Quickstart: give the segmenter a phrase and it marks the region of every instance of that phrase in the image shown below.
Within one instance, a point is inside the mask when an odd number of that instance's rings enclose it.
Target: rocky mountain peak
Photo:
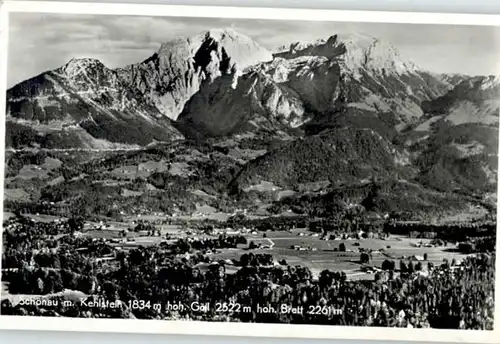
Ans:
[[[299,41],[291,43],[288,48],[282,47],[278,48],[278,53],[274,54],[274,57],[277,58],[292,59],[305,56],[321,56],[326,57],[332,59],[341,55],[345,53],[345,48],[338,44],[336,38],[337,36],[335,35],[326,40],[324,39],[319,39],[313,42],[301,42]]]
[[[495,75],[497,76],[489,76],[482,79],[480,83],[480,89],[484,90],[495,89],[497,90],[497,94],[499,90],[500,92],[500,75]]]
[[[339,60],[345,68],[352,72],[356,72],[362,69],[386,73],[394,73],[399,74],[410,73],[419,69],[414,63],[403,58],[394,46],[388,43],[366,34],[335,34],[326,39],[320,39],[310,43],[297,42],[291,43],[288,49],[281,47],[274,56],[289,59],[305,56],[319,56],[326,57],[332,60]]]
[[[347,67],[352,69],[365,68],[390,74],[392,73],[401,74],[414,72],[419,69],[413,62],[402,57],[399,52],[391,43],[363,34],[350,34],[346,35],[341,35],[337,38],[346,49],[346,53],[343,57],[344,62]]]
[[[62,79],[68,86],[73,87],[77,91],[88,91],[92,90],[96,92],[101,93],[103,89],[109,88],[114,89],[120,88],[120,81],[116,72],[106,67],[100,60],[93,58],[73,58],[64,65],[53,71],[54,76]]]
[[[121,78],[145,96],[146,100],[166,116],[175,120],[183,109],[185,104],[200,88],[203,82],[213,82],[222,75],[240,74],[244,69],[258,63],[272,60],[272,54],[250,38],[237,32],[230,28],[211,29],[192,36],[173,40],[162,44],[157,53],[141,63],[130,66],[120,72]]]
[[[482,88],[495,90],[499,78],[466,78],[462,76],[434,75],[421,70],[402,56],[391,44],[365,34],[336,34],[311,42],[295,42],[273,54],[250,38],[230,28],[215,28],[164,43],[157,51],[144,61],[118,69],[109,69],[97,59],[87,58],[73,59],[61,67],[21,84],[10,91],[8,108],[12,117],[28,117],[33,120],[66,119],[66,103],[71,102],[73,107],[91,109],[95,113],[89,117],[87,111],[73,111],[79,115],[69,120],[81,124],[95,136],[115,139],[116,119],[127,117],[124,123],[149,122],[144,128],[156,127],[173,133],[171,120],[177,121],[176,126],[188,133],[194,130],[212,136],[229,135],[242,132],[288,132],[299,133],[302,129],[309,134],[324,127],[352,125],[364,127],[375,127],[378,132],[393,135],[414,124],[419,124],[425,112],[432,113],[455,104],[447,99],[460,99],[470,102],[460,106],[466,110],[486,99],[493,110],[497,104],[490,101],[492,91],[481,92]],[[436,106],[425,103],[447,94],[453,87],[454,91]],[[26,116],[26,110],[35,104],[44,110]],[[96,120],[107,121],[96,126],[88,124]],[[158,141],[169,137],[157,134]],[[464,80],[469,83],[454,88]],[[148,141],[138,137],[134,142]],[[29,99],[35,93],[38,99]]]
[[[65,65],[61,67],[61,71],[68,77],[71,78],[79,75],[89,70],[100,70],[107,69],[102,62],[97,59],[93,58],[73,58],[68,61]]]
[[[207,38],[212,38],[218,41],[229,40],[247,40],[251,41],[251,40],[248,36],[241,34],[237,32],[232,28],[213,28],[208,30],[204,33]]]
[[[228,71],[229,71],[235,63],[240,71],[256,63],[269,61],[273,59],[271,52],[261,46],[251,38],[238,32],[231,28],[215,28],[207,31],[201,34],[202,39],[198,53],[200,55],[204,52],[215,51],[216,54],[228,59],[226,62]]]
[[[176,39],[162,44],[157,54],[159,56],[181,56],[189,58],[185,61],[193,60],[202,66],[216,57],[220,60],[225,59],[230,59],[233,63],[227,68],[231,68],[232,64],[237,63],[239,68],[243,69],[256,63],[272,60],[272,54],[248,36],[241,34],[230,28],[216,28],[205,31],[193,36]],[[204,61],[199,60],[204,58]]]

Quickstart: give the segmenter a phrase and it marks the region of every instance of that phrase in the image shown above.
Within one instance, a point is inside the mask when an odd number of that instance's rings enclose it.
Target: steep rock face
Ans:
[[[277,53],[273,54],[274,58],[292,59],[305,56],[320,56],[332,59],[340,56],[346,53],[346,47],[342,43],[338,41],[338,35],[333,35],[326,40],[322,39],[319,39],[314,42],[297,42],[291,43],[289,47],[282,46]]]
[[[175,120],[184,107],[185,103],[197,92],[204,81],[212,82],[221,76],[229,73],[234,69],[241,71],[247,67],[259,62],[271,60],[273,55],[248,37],[237,33],[231,29],[219,30],[215,29],[189,38],[179,39],[163,44],[157,53],[141,63],[129,66],[118,71],[120,75],[131,88],[138,90],[151,106],[155,106],[163,115]]]
[[[240,78],[234,72],[218,79],[211,83],[204,84],[199,91],[187,102],[184,110],[178,118],[178,123],[181,127],[194,129],[198,134],[210,136],[223,136],[239,132],[264,130],[268,131],[284,129],[288,124],[280,125],[280,122],[293,121],[291,113],[300,114],[304,111],[301,104],[293,94],[284,95],[287,91],[279,88],[265,76],[255,73],[249,73]],[[268,111],[276,112],[276,117],[271,118],[267,117]],[[282,114],[283,118],[277,118]]]
[[[321,112],[326,112],[333,106],[338,94],[338,88],[341,76],[341,70],[338,62],[331,58],[323,56],[303,56],[288,60],[280,58],[276,58],[272,63],[260,65],[255,68],[257,72],[267,76],[281,88],[287,88],[295,91],[300,98],[304,106],[314,111]]]
[[[450,86],[435,76],[421,69],[412,62],[404,59],[391,44],[366,35],[349,34],[337,37],[337,41],[345,47],[346,53],[340,56],[340,61],[343,79],[340,89],[339,106],[344,107],[371,112],[376,115],[382,113],[387,116],[396,118],[395,126],[398,131],[413,122],[423,115],[419,104],[425,100],[432,99],[448,91]]]
[[[411,62],[404,60],[392,46],[369,36],[359,35],[334,36],[308,44],[294,43],[287,49],[281,48],[272,61],[258,64],[249,68],[243,76],[234,75],[232,83],[226,85],[232,87],[202,88],[186,105],[179,119],[183,123],[191,123],[199,131],[212,135],[229,134],[231,130],[239,131],[242,127],[241,118],[252,119],[254,115],[267,120],[273,127],[282,126],[293,128],[305,125],[319,127],[334,125],[339,119],[351,121],[357,117],[382,116],[390,119],[390,129],[398,131],[419,119],[423,114],[420,105],[422,101],[432,99],[446,93],[452,85],[436,76],[421,70]],[[244,111],[233,106],[223,106],[232,102],[224,97],[233,97],[236,93],[238,99],[251,98],[251,107],[247,106]],[[203,126],[231,117],[239,119],[230,126],[224,126],[218,133],[215,127],[206,128]]]
[[[204,84],[209,84],[230,73],[240,75],[243,69],[258,62],[272,59],[272,54],[248,38],[229,29],[209,31],[186,39],[180,39],[163,44],[158,52],[142,63],[111,71],[96,59],[75,59],[60,68],[45,73],[17,85],[8,91],[8,109],[9,133],[8,144],[15,146],[26,146],[32,143],[36,146],[66,148],[113,148],[124,144],[142,146],[158,141],[166,141],[183,137],[173,126],[172,119],[176,118],[188,99]]]
[[[226,77],[204,87],[187,102],[184,110],[177,120],[181,123],[191,125],[199,131],[210,136],[226,135],[247,130],[265,129],[270,130],[284,130],[301,126],[309,119],[311,108],[315,111],[325,111],[332,106],[335,96],[336,87],[339,81],[338,66],[322,57],[298,58],[291,61],[278,58],[269,63],[258,65],[249,69],[244,75],[240,76],[234,72]],[[314,78],[317,81],[313,84],[309,81]]]
[[[171,122],[162,118],[157,110],[147,104],[136,94],[125,87],[116,72],[107,68],[96,59],[73,59],[60,68],[39,75],[23,82],[8,90],[7,95],[7,144],[16,148],[33,145],[49,148],[113,148],[125,145],[144,145],[155,141],[162,141],[183,137],[173,126]]]
[[[429,73],[435,78],[439,80],[443,83],[447,85],[449,89],[450,90],[463,81],[470,78],[471,77],[463,74],[455,73],[449,74]]]

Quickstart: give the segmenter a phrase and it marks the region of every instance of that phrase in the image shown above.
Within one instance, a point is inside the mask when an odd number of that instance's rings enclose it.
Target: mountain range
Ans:
[[[495,192],[498,151],[498,125],[500,106],[500,77],[439,74],[427,71],[402,57],[394,46],[371,36],[360,34],[335,35],[312,42],[297,42],[270,52],[250,38],[231,29],[213,29],[188,38],[181,38],[162,44],[158,51],[144,61],[112,70],[93,58],[73,59],[63,66],[17,84],[7,91],[7,148],[80,148],[115,149],[140,148],[164,142],[207,139],[216,140],[246,138],[280,141],[279,147],[247,162],[234,176],[230,186],[240,191],[264,180],[283,188],[293,188],[300,184],[324,181],[336,186],[378,178],[415,183],[422,187],[443,192],[466,190],[471,194]]]

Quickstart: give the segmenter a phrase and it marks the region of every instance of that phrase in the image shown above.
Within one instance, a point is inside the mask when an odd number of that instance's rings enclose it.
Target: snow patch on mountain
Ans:
[[[500,100],[488,100],[490,101],[485,101],[479,106],[472,102],[468,101],[462,101],[456,104],[450,109],[449,114],[444,118],[456,125],[467,123],[481,123],[489,125],[497,124],[499,120],[500,110]]]
[[[128,150],[133,150],[141,148],[139,145],[131,144],[126,144],[114,142],[104,139],[99,139],[92,136],[86,131],[77,126],[72,128],[72,133],[74,133],[76,138],[81,144],[81,148],[86,149],[109,150],[117,150],[121,149]]]
[[[378,95],[369,92],[367,96],[360,101],[348,103],[347,106],[375,112],[380,111],[390,111],[391,109],[389,105]]]
[[[480,88],[482,90],[487,90],[495,88],[500,86],[500,76],[492,76],[485,78],[485,80],[481,83]]]
[[[417,126],[414,130],[417,131],[427,132],[431,130],[431,125],[436,122],[442,119],[444,117],[442,116],[433,116]]]
[[[465,144],[453,143],[452,146],[456,148],[460,153],[460,157],[463,158],[481,154],[485,151],[485,146],[479,142],[475,141],[473,141]]]
[[[494,169],[487,165],[482,165],[481,168],[482,170],[485,174],[489,183],[493,185],[497,184],[498,180],[498,172],[494,170]],[[495,200],[495,205],[496,203],[496,198]]]

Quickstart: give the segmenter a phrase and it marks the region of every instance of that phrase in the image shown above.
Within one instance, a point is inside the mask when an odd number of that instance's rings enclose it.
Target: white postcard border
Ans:
[[[500,343],[500,285],[496,278],[495,283],[495,331],[479,331],[369,327],[277,324],[251,323],[231,323],[186,321],[63,318],[18,316],[0,316],[0,329],[22,330],[94,332],[209,335],[220,335],[231,336],[324,339],[389,340],[476,343]],[[0,4],[0,113],[5,113],[6,108],[8,39],[8,13],[15,12],[121,15],[187,17],[288,20],[420,24],[491,26],[500,26],[500,15],[398,12],[329,10],[311,9],[290,9],[246,7],[197,6],[157,5],[137,4],[31,1],[21,1],[7,0]],[[0,121],[0,161],[5,161],[5,121]],[[4,177],[4,165],[0,164],[0,177],[2,181]],[[496,259],[496,276],[500,268],[500,261]],[[3,197],[0,197],[0,206],[3,210]],[[3,194],[3,182],[0,185],[0,194]],[[3,213],[0,211],[0,220],[3,224]],[[497,234],[497,248],[500,242]],[[500,208],[497,202],[497,214]]]

